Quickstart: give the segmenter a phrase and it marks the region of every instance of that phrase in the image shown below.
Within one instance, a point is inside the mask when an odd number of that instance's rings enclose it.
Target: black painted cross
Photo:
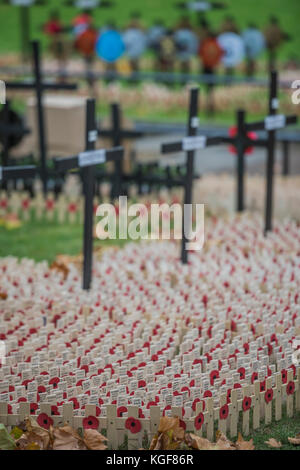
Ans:
[[[141,137],[145,134],[143,132],[130,129],[122,129],[121,124],[121,112],[120,107],[118,103],[111,103],[111,129],[99,129],[99,136],[102,137],[110,138],[112,142],[113,147],[122,146],[124,139],[133,140]],[[119,197],[120,194],[116,194],[116,187],[122,187],[123,175],[123,160],[115,161],[115,184],[112,189],[112,193],[111,195],[112,199]]]
[[[197,131],[199,123],[198,114],[198,88],[192,88],[190,94],[189,114],[188,123],[188,129],[187,136],[181,140],[173,143],[163,144],[160,151],[164,154],[168,154],[183,151],[185,151],[187,160],[186,163],[187,167],[186,174],[184,178],[184,205],[192,205],[193,193],[194,163],[195,151],[203,149],[207,147],[222,143],[222,137],[215,137],[197,136]],[[181,259],[185,265],[188,261],[188,253],[186,249],[187,240],[185,232],[185,227],[192,227],[191,212],[187,213],[190,220],[185,220],[186,214],[184,210],[182,229],[182,236]]]
[[[22,179],[23,180],[27,178],[34,178],[36,174],[37,171],[35,166],[14,166],[4,167],[0,166],[0,183],[12,180]]]
[[[40,46],[38,41],[32,41],[34,69],[33,72],[34,76],[34,80],[30,82],[25,81],[23,82],[6,82],[6,89],[19,90],[35,90],[36,96],[36,105],[39,141],[40,167],[40,173],[43,185],[44,195],[47,191],[47,151],[45,129],[45,122],[43,108],[43,90],[77,90],[77,84],[67,83],[61,83],[43,82],[42,79],[40,52]]]
[[[239,110],[238,117],[238,131],[236,137],[232,138],[224,138],[224,141],[229,142],[236,146],[237,150],[238,165],[238,169],[237,173],[238,177],[238,210],[244,210],[244,156],[246,148],[250,146],[267,148],[266,185],[265,220],[265,234],[272,229],[273,197],[273,187],[275,156],[276,131],[284,128],[297,122],[297,116],[286,116],[282,114],[276,114],[279,106],[278,91],[278,77],[275,71],[270,74],[269,97],[269,115],[262,121],[250,123],[245,123],[245,113]],[[248,138],[248,133],[252,131],[267,131],[267,139],[258,139],[253,141]]]
[[[109,161],[114,161],[123,157],[123,151],[122,147],[118,147],[106,150],[102,149],[95,150],[95,143],[97,139],[98,132],[96,126],[95,99],[87,99],[86,124],[86,147],[85,151],[75,156],[55,160],[55,166],[57,171],[65,171],[78,168],[82,169],[84,200],[85,198],[84,209],[84,234],[83,253],[84,257],[83,272],[83,290],[89,290],[91,285],[92,275],[93,236],[93,210],[94,188],[94,167],[99,164]]]

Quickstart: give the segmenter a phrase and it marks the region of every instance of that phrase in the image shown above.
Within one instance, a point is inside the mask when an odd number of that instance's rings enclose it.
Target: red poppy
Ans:
[[[33,416],[38,408],[38,404],[36,403],[30,403],[30,414],[33,414]]]
[[[253,372],[251,378],[251,382],[253,385],[254,381],[258,380],[258,374],[257,372]]]
[[[286,390],[287,395],[293,395],[295,390],[295,385],[294,381],[289,381],[287,385]]]
[[[186,430],[186,425],[184,421],[180,419],[179,420],[179,426],[185,430]]]
[[[92,429],[97,430],[99,426],[99,420],[94,416],[88,416],[83,419],[82,424],[84,429]]]
[[[38,391],[39,395],[41,393],[45,393],[46,391],[46,390],[45,386],[41,385],[39,386],[38,387],[37,393]]]
[[[252,400],[251,397],[249,397],[245,396],[243,400],[242,405],[243,411],[248,411],[251,407]]]
[[[148,401],[147,408],[148,409],[153,406],[157,406],[157,403],[153,401],[150,401],[149,403]]]
[[[200,398],[196,398],[196,400],[195,398],[192,404],[192,410],[195,411],[196,411],[196,404],[201,401]]]
[[[139,417],[140,419],[144,419],[145,417],[143,413],[143,411],[140,407],[139,409],[139,413],[138,411]]]
[[[287,383],[287,371],[288,370],[284,369],[281,371],[282,383],[285,384]]]
[[[219,371],[217,370],[212,370],[210,373],[210,383],[212,387],[214,385],[214,381],[218,378],[219,378]]]
[[[244,346],[243,344],[245,354],[248,354],[249,352],[249,343],[244,343]]]
[[[51,408],[51,415],[55,415],[56,416],[60,415],[58,408],[56,405],[52,405]]]
[[[293,371],[293,376],[295,379],[296,373],[296,367],[293,363],[292,365],[290,365],[289,369],[292,369]]]
[[[52,388],[57,388],[58,384],[60,381],[59,377],[53,377],[51,380],[50,378],[49,385],[51,385],[54,387]]]
[[[37,422],[39,425],[39,426],[44,428],[48,430],[51,427],[49,426],[53,426],[53,421],[51,417],[50,417],[45,413],[41,413],[37,418]]]
[[[122,417],[123,415],[124,412],[125,414],[128,410],[127,411],[127,407],[123,406],[121,406],[117,408],[117,415],[118,417]]]
[[[212,397],[212,392],[210,390],[206,390],[203,395],[204,398]]]
[[[171,405],[167,405],[164,409],[163,412],[163,416],[167,415],[166,414],[166,410],[167,411],[171,410]]]
[[[273,346],[269,343],[267,344],[268,348],[268,355],[270,356],[272,354],[273,350]]]
[[[141,388],[146,387],[146,383],[145,380],[139,380],[138,384],[138,388]]]
[[[70,398],[69,401],[73,402],[73,409],[79,409],[80,407],[80,405],[77,399],[73,397],[74,398]]]
[[[261,382],[260,383],[260,392],[264,392],[266,389],[266,385],[265,380]]]
[[[135,434],[141,431],[141,423],[139,420],[132,417],[128,417],[125,422],[125,428],[128,429],[131,433]]]
[[[224,404],[226,405],[223,405],[220,409],[219,413],[220,419],[227,419],[229,412],[229,408],[228,404]]]
[[[194,422],[194,426],[196,430],[200,430],[204,422],[204,416],[202,412],[198,414],[195,418]]]
[[[273,389],[271,388],[267,390],[266,389],[265,396],[265,401],[267,404],[271,402],[273,398]]]
[[[245,378],[246,371],[244,367],[240,367],[237,372],[240,374],[240,379],[242,380],[246,379]]]
[[[7,413],[9,414],[13,414],[12,406],[9,404],[7,406]]]

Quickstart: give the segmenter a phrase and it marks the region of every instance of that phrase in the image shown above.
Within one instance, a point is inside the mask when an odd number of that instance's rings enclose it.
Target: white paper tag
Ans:
[[[184,151],[188,151],[200,149],[204,149],[206,146],[207,139],[206,136],[197,136],[193,137],[187,137],[183,139],[183,143],[182,148]]]
[[[193,2],[189,2],[188,5],[188,9],[194,11],[206,11],[211,9],[212,7],[210,3],[201,1],[197,1]]]
[[[75,3],[75,7],[79,9],[91,9],[95,8],[100,5],[100,0],[76,0]]]
[[[98,131],[96,130],[91,130],[90,132],[89,130],[88,138],[89,142],[96,142],[98,137]]]
[[[265,118],[265,129],[271,131],[269,130],[274,130],[284,128],[286,124],[286,116],[282,115],[275,115],[273,116],[269,116]]]
[[[33,4],[34,2],[34,0],[11,0],[11,4],[15,6],[29,6]]]
[[[279,99],[277,98],[273,98],[271,103],[272,109],[276,109],[276,111],[279,107]]]
[[[191,127],[194,128],[198,128],[199,126],[199,118],[197,117],[193,117],[191,120]]]
[[[0,182],[2,179],[3,170],[2,172],[2,166],[0,166]]]
[[[103,149],[100,150],[90,151],[80,153],[78,159],[79,165],[80,167],[84,167],[93,165],[103,163],[106,161],[106,151]]]

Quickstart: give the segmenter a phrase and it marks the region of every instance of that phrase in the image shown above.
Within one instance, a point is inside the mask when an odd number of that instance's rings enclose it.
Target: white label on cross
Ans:
[[[197,117],[192,117],[191,122],[191,127],[194,128],[198,128],[199,124],[199,118]]]
[[[100,150],[90,151],[80,153],[78,159],[79,165],[80,167],[84,167],[93,165],[103,163],[106,161],[106,151],[103,149]]]
[[[206,136],[197,136],[193,137],[187,137],[183,139],[182,149],[185,151],[189,151],[193,150],[202,149],[206,147],[206,144],[207,140]]]
[[[80,9],[84,9],[95,8],[98,6],[99,6],[100,1],[98,0],[76,0],[75,3],[75,7]]]
[[[11,4],[15,6],[29,6],[33,4],[34,2],[34,0],[11,0]]]
[[[212,7],[210,3],[206,2],[189,2],[188,4],[188,8],[189,10],[198,11],[206,11],[211,9]]]
[[[273,116],[269,116],[265,118],[265,129],[270,131],[271,130],[280,129],[285,127],[286,123],[286,116],[282,115],[275,115]]]
[[[89,130],[88,141],[91,142],[96,142],[97,140],[98,135],[98,131],[96,130],[91,130],[90,132]]]
[[[3,174],[2,170],[2,166],[0,166],[0,182],[2,179],[2,174]]]
[[[279,107],[279,102],[278,98],[273,98],[271,103],[272,109],[278,109]]]

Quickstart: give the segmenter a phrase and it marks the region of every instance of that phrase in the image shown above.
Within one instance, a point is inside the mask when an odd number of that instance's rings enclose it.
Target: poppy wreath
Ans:
[[[268,404],[272,401],[273,397],[273,389],[271,388],[269,389],[267,389],[265,393],[265,402]]]
[[[226,405],[223,405],[220,409],[219,413],[220,419],[227,419],[227,418],[229,414],[229,408],[228,404],[224,404]]]
[[[37,418],[37,422],[39,426],[44,428],[45,429],[49,430],[50,426],[53,426],[53,419],[50,417],[45,413],[40,413]]]
[[[142,427],[141,424],[141,422],[139,420],[132,417],[128,417],[125,422],[125,428],[128,429],[131,433],[135,434],[140,432]]]
[[[99,420],[94,416],[87,416],[89,417],[85,417],[82,422],[83,428],[84,429],[92,429],[97,430],[99,426]]]
[[[201,429],[204,422],[204,416],[202,412],[200,413],[195,417],[194,421],[194,425],[196,430],[200,430]]]
[[[295,391],[295,382],[293,381],[289,381],[286,387],[286,391],[287,395],[293,395]]]
[[[251,397],[245,396],[243,400],[242,405],[243,411],[248,411],[251,407],[252,401]]]

